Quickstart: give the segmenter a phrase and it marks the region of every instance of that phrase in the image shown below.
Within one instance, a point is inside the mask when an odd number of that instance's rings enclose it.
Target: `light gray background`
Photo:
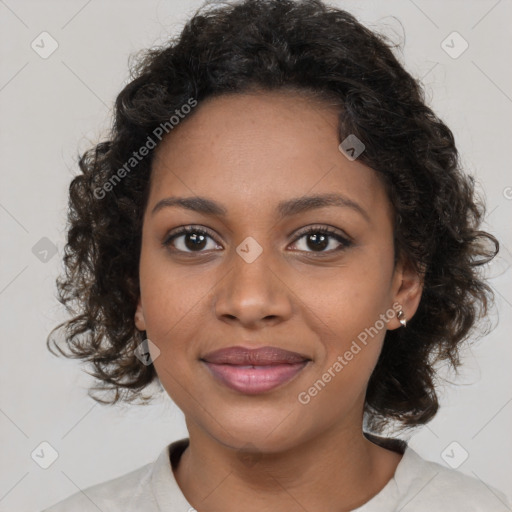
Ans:
[[[2,167],[0,193],[1,256],[0,275],[1,348],[0,427],[1,448],[0,511],[36,511],[90,485],[121,475],[153,460],[165,444],[187,435],[182,414],[165,396],[150,407],[103,407],[86,396],[89,379],[77,361],[54,357],[46,350],[45,336],[65,315],[55,298],[55,279],[60,271],[64,245],[67,187],[76,170],[76,154],[98,141],[109,125],[113,100],[128,78],[127,57],[136,50],[163,42],[170,33],[175,33],[201,1],[62,1],[0,0],[0,151]],[[512,210],[512,178],[510,167],[512,96],[512,74],[507,56],[512,46],[511,0],[453,1],[400,0],[386,1],[339,1],[330,2],[356,14],[363,22],[399,40],[405,35],[404,51],[400,54],[408,69],[425,84],[428,101],[453,130],[467,171],[476,176],[488,205],[485,227],[502,241],[502,253],[489,270],[496,291],[498,316],[492,317],[496,328],[465,355],[466,365],[460,376],[451,378],[458,386],[443,386],[442,407],[434,421],[411,437],[411,444],[423,457],[445,464],[440,454],[454,440],[470,454],[458,470],[477,477],[512,496],[512,391],[510,330],[512,326],[511,218]],[[58,452],[58,459],[47,469],[42,469],[31,459],[31,452],[45,440]],[[455,30],[469,43],[469,48],[455,60],[444,51],[440,43]],[[30,47],[43,31],[48,31],[60,46],[45,60]],[[45,236],[56,246],[57,253],[44,263],[31,250]],[[457,446],[454,455],[458,458],[462,452]]]

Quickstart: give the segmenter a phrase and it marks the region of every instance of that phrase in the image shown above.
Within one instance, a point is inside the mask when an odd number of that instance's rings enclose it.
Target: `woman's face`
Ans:
[[[397,303],[401,305],[408,319],[415,313],[420,296],[417,276],[400,265],[394,268],[392,207],[375,171],[339,152],[337,134],[338,116],[333,110],[299,96],[280,93],[226,95],[204,102],[157,147],[152,171],[150,193],[144,219],[140,267],[141,294],[135,324],[161,352],[153,351],[154,365],[163,387],[185,414],[189,427],[201,430],[224,445],[238,448],[250,443],[267,452],[289,448],[336,428],[360,429],[366,387],[381,350],[386,329],[398,328]],[[271,362],[263,358],[254,368],[228,356],[215,362],[211,352],[235,346],[246,348],[274,347],[301,355],[284,362],[279,352]],[[170,197],[196,199],[186,207],[159,203]],[[192,233],[176,233],[186,226],[194,226]],[[207,209],[199,197],[217,205]]]

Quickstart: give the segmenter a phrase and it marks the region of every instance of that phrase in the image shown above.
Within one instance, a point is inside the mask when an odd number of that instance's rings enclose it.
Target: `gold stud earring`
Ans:
[[[405,315],[402,309],[398,312],[397,317],[401,325],[401,326],[406,327],[407,321],[405,317]]]

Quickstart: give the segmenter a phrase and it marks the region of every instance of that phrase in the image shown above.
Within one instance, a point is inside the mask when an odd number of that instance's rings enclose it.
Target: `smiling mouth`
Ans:
[[[245,394],[259,394],[273,389],[289,381],[299,373],[306,365],[309,361],[303,361],[302,363],[252,366],[246,366],[226,364],[218,364],[205,362],[212,375],[230,388]]]
[[[249,349],[242,347],[231,347],[210,353],[200,359],[206,366],[214,378],[233,390],[250,395],[260,394],[276,388],[292,380],[296,375],[300,373],[311,359],[295,352],[288,351],[275,347],[264,347],[257,349]]]

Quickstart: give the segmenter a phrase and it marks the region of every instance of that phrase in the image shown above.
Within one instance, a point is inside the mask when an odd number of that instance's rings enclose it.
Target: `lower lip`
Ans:
[[[289,381],[299,373],[306,365],[307,361],[294,364],[283,364],[268,366],[260,366],[254,367],[230,365],[226,364],[217,364],[205,362],[206,366],[214,376],[230,388],[245,394],[259,394],[273,389]]]

